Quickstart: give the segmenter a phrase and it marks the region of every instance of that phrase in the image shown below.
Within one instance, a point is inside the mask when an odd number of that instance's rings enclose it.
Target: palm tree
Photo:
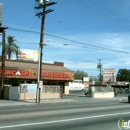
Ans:
[[[14,43],[16,41],[14,37],[15,36],[10,36],[10,34],[7,38],[6,51],[6,55],[8,55],[8,59],[11,59],[12,54],[14,53],[16,56],[17,57],[18,50],[18,46]]]

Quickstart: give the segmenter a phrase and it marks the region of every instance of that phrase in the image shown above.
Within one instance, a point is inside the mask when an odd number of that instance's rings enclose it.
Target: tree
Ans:
[[[15,44],[15,40],[16,41],[14,37],[9,35],[7,38],[6,50],[6,54],[8,57],[8,59],[11,59],[12,54],[15,54],[17,58],[18,48],[19,47]]]
[[[75,72],[75,79],[82,79],[82,77],[87,77],[89,75],[87,73],[83,71],[78,70],[76,71]]]
[[[129,82],[130,80],[130,70],[124,69],[119,69],[119,70],[117,74],[117,79],[115,80],[120,81],[125,81]]]

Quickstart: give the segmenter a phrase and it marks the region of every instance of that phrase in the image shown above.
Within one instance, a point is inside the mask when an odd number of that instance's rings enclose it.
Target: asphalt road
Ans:
[[[0,130],[52,130],[118,130],[118,123],[119,119],[124,118],[126,122],[127,121],[130,120],[130,105],[126,100],[122,101],[116,100],[102,100],[98,99],[92,100],[91,98],[87,98],[82,96],[72,96],[70,97],[76,99],[81,102],[65,104],[45,104],[26,106],[18,106],[4,107],[0,107]]]

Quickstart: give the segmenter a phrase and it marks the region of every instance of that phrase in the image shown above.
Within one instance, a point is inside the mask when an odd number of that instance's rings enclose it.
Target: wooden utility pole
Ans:
[[[4,78],[5,64],[5,31],[3,31],[2,34],[2,69],[1,82],[1,97],[3,100],[4,90]]]
[[[102,86],[102,77],[101,73],[102,69],[101,59],[97,59],[99,60],[99,64],[97,66],[98,70],[99,68],[100,74],[100,86]]]
[[[0,33],[2,33],[2,56],[1,63],[2,61],[1,66],[1,71],[2,69],[1,78],[0,93],[0,98],[3,98],[4,96],[4,77],[5,63],[5,31],[3,31],[9,27],[3,27],[2,24],[2,5],[0,2]]]
[[[46,9],[46,1],[44,0],[43,7],[43,12],[41,24],[41,28],[40,41],[40,46],[39,44],[40,52],[40,69],[39,80],[41,80],[42,68],[42,58],[43,54],[42,53],[43,48],[44,44],[43,46],[44,42],[44,32],[45,18],[45,13],[44,13]]]
[[[47,1],[48,0],[43,0],[43,3],[38,3],[38,6],[34,8],[38,10],[41,9],[42,9],[42,12],[41,12],[35,15],[39,17],[41,16],[42,19],[41,24],[40,40],[39,49],[39,56],[38,60],[39,58],[38,65],[38,76],[37,83],[38,81],[37,86],[36,101],[36,103],[39,103],[40,102],[39,98],[40,100],[39,95],[40,95],[39,92],[40,92],[39,83],[41,79],[42,71],[42,61],[43,53],[42,52],[44,44],[44,31],[45,17],[46,14],[51,12],[55,10],[48,9],[50,10],[46,10],[46,7],[49,6],[56,4],[56,2],[49,2],[49,0]],[[37,0],[36,0],[37,2],[39,1]]]
[[[2,33],[2,54],[1,67],[2,72],[1,75],[1,79],[0,92],[0,98],[3,98],[4,94],[4,77],[5,63],[5,39],[6,35],[5,37],[5,31],[3,31],[9,27],[6,27],[0,26],[0,33]]]

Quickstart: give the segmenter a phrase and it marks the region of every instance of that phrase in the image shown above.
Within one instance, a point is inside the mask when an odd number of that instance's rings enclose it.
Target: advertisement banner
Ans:
[[[103,72],[103,82],[116,82],[116,70],[114,69],[104,69]]]
[[[18,49],[18,59],[25,60],[26,60],[37,62],[38,60],[38,51],[36,50],[22,49]]]

